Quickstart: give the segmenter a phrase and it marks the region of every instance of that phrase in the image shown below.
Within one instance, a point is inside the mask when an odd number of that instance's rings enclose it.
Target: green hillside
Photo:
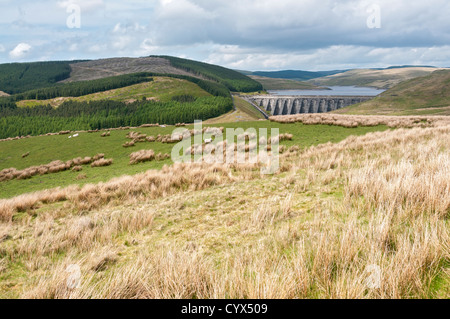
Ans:
[[[425,76],[439,69],[430,67],[392,67],[385,69],[357,69],[348,71],[311,80],[309,82],[316,85],[325,86],[359,86],[372,87],[380,89],[388,89],[404,81],[423,76]]]
[[[146,99],[165,102],[171,101],[174,96],[186,95],[190,95],[196,98],[201,97],[211,96],[211,94],[204,90],[194,83],[186,80],[164,76],[152,77],[152,81],[132,85],[120,88],[89,94],[77,97],[59,97],[51,99],[41,100],[22,100],[15,103],[20,107],[32,107],[40,105],[44,106],[49,104],[53,107],[57,107],[68,100],[83,102],[103,100],[111,100],[131,103],[140,100]]]
[[[103,181],[126,174],[134,174],[154,168],[159,169],[165,164],[172,164],[171,160],[154,161],[136,165],[129,165],[129,154],[144,149],[152,149],[157,153],[170,154],[174,145],[157,142],[150,142],[136,143],[134,147],[125,148],[121,145],[131,140],[125,137],[129,132],[139,132],[148,136],[166,135],[171,134],[175,127],[170,126],[166,127],[148,127],[132,129],[111,131],[109,137],[100,137],[103,132],[87,133],[79,133],[78,137],[69,139],[67,135],[46,136],[0,142],[0,170],[13,167],[20,170],[34,166],[46,164],[56,160],[67,161],[79,157],[91,157],[102,152],[107,159],[114,159],[111,166],[93,168],[89,165],[84,165],[81,172],[74,172],[70,169],[58,173],[41,175],[21,180],[16,179],[0,182],[0,198],[5,198],[28,192],[75,184],[81,185]],[[208,126],[231,128],[265,128],[270,129],[276,127],[280,129],[280,133],[289,133],[294,135],[293,141],[284,141],[280,144],[288,147],[297,145],[302,148],[329,142],[338,142],[350,135],[363,135],[367,133],[387,129],[383,126],[373,127],[347,128],[335,126],[321,125],[283,124],[265,121],[219,124],[208,124]],[[84,174],[83,179],[79,179],[79,174]],[[30,154],[22,159],[22,154]],[[194,125],[190,125],[187,129],[192,129]]]
[[[450,115],[450,70],[438,70],[427,76],[417,78],[403,82],[386,91],[379,96],[372,100],[335,111],[336,113],[357,114],[377,114],[400,115],[423,115],[427,114],[444,115]]]
[[[173,67],[213,80],[223,84],[231,91],[238,92],[255,92],[263,89],[262,85],[258,82],[252,79],[247,76],[236,71],[219,66],[201,62],[168,56],[162,56],[162,58],[169,60]]]
[[[230,90],[247,92],[262,89],[261,84],[235,71],[201,62],[169,57],[106,59],[71,63],[69,67],[72,71],[69,78],[62,82],[54,83],[49,80],[41,85],[30,86],[16,81],[16,94],[0,97],[0,138],[31,135],[37,135],[68,130],[87,130],[113,128],[124,126],[138,126],[143,124],[160,123],[170,125],[183,122],[190,123],[197,119],[205,120],[217,117],[232,110],[232,102]],[[17,66],[7,72],[11,78],[21,78],[14,71]],[[55,66],[67,68],[68,63],[58,62]],[[50,67],[48,72],[42,72],[44,79],[48,73],[57,73]],[[129,73],[133,71],[142,71],[137,73]]]

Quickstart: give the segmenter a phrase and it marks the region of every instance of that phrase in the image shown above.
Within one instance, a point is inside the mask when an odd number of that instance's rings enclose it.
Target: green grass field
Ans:
[[[155,99],[162,102],[167,102],[171,100],[173,96],[188,94],[197,97],[209,96],[211,95],[195,84],[185,80],[166,77],[154,77],[154,81],[150,82],[142,83],[122,88],[87,95],[79,97],[61,97],[48,100],[25,100],[17,102],[18,107],[31,107],[50,104],[54,107],[57,107],[67,100],[81,101],[104,100],[108,100],[108,99],[126,102],[132,102],[144,98],[151,99]]]
[[[46,189],[75,184],[81,185],[109,180],[114,177],[134,174],[151,169],[159,169],[164,165],[173,163],[170,159],[158,162],[154,161],[136,165],[129,165],[129,154],[142,149],[152,149],[157,153],[170,153],[174,144],[152,143],[137,143],[135,147],[125,148],[121,145],[130,140],[125,137],[130,130],[112,131],[110,137],[101,137],[101,132],[95,133],[80,133],[79,137],[70,139],[65,135],[38,137],[26,139],[0,142],[0,170],[13,167],[19,169],[50,163],[55,160],[67,161],[77,157],[93,156],[99,153],[104,153],[106,158],[113,158],[114,164],[108,167],[92,168],[88,165],[83,166],[83,171],[79,172],[66,171],[58,173],[32,177],[31,179],[0,182],[0,198],[9,198],[21,194]],[[350,128],[322,125],[280,124],[267,121],[257,121],[207,125],[212,126],[231,128],[269,128],[279,128],[281,133],[290,133],[294,135],[293,141],[281,142],[287,146],[298,145],[303,148],[323,143],[340,141],[350,135],[363,135],[369,132],[383,130],[387,127],[368,127]],[[174,127],[164,128],[145,128],[131,129],[148,135],[171,134]],[[86,179],[77,180],[78,174],[86,174]],[[22,159],[22,154],[30,152],[28,157]],[[189,129],[194,127],[188,125]]]

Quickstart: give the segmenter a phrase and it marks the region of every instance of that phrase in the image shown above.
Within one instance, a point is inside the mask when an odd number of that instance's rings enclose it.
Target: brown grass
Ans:
[[[113,164],[113,159],[107,159],[101,158],[91,163],[91,167],[102,167],[109,166]]]
[[[30,178],[37,175],[43,175],[53,173],[58,173],[62,171],[68,170],[72,168],[73,171],[79,171],[82,164],[83,165],[87,165],[104,157],[104,154],[98,154],[93,157],[87,157],[83,158],[79,157],[65,162],[59,160],[51,162],[51,163],[38,166],[33,166],[22,170],[18,170],[14,168],[3,169],[0,173],[0,182],[7,181],[14,179],[22,180]]]
[[[374,116],[352,115],[344,115],[323,113],[325,114],[302,114],[278,116],[274,116],[270,117],[270,121],[281,123],[294,123],[299,122],[308,125],[313,125],[320,124],[341,126],[351,128],[361,126],[371,126],[386,125],[392,128],[397,128],[404,127],[408,128],[417,127],[433,127],[450,124],[450,116]]]
[[[152,150],[140,150],[142,151],[135,152],[130,154],[130,160],[129,164],[131,165],[135,164],[149,161],[153,161],[155,158],[155,152]]]
[[[22,287],[15,296],[34,298],[325,298],[448,298],[450,240],[448,220],[450,209],[450,125],[430,128],[401,129],[350,137],[337,144],[329,143],[301,150],[297,147],[286,149],[281,158],[284,173],[262,178],[254,166],[231,166],[201,163],[166,166],[160,171],[151,171],[131,177],[125,176],[101,184],[45,191],[0,201],[0,232],[9,235],[1,247],[0,264],[20,259],[26,269],[15,286]],[[72,290],[67,287],[67,267],[72,264],[80,265],[82,273],[81,288]],[[368,273],[373,265],[380,268],[380,288],[369,288],[366,284]],[[12,219],[19,212],[30,211],[25,217]],[[62,205],[46,206],[42,203],[67,202]],[[55,253],[65,256],[55,262]]]

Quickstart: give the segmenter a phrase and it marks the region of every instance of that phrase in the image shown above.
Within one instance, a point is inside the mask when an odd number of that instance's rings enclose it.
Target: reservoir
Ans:
[[[294,96],[376,96],[384,92],[385,90],[367,87],[343,86],[330,86],[329,89],[321,90],[268,90],[269,94],[273,95]]]

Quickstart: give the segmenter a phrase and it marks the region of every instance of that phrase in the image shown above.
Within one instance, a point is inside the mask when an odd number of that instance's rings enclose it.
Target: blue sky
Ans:
[[[392,65],[416,64],[450,67],[450,1],[444,0],[417,1],[387,0],[372,1],[368,0],[321,1],[311,0],[133,0],[126,1],[106,0],[66,0],[22,1],[0,0],[0,63],[49,60],[91,59],[122,56],[135,57],[151,55],[173,55],[217,64],[232,68],[251,70],[268,70],[291,69],[322,70],[371,67],[384,67]],[[79,28],[73,26],[76,21],[80,22]],[[79,17],[75,9],[80,8]]]

